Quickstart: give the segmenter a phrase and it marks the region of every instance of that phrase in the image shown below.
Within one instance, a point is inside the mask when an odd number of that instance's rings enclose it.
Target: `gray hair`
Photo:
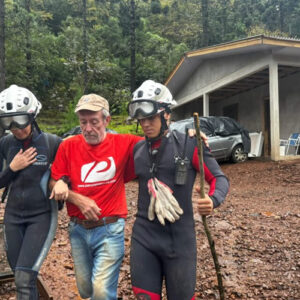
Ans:
[[[104,122],[107,118],[107,117],[111,116],[110,115],[109,111],[103,108],[101,111],[102,111],[103,118]]]
[[[110,115],[109,111],[103,108],[100,110],[102,113],[102,117],[104,121],[108,118],[107,117],[111,116]],[[77,116],[79,116],[80,112],[79,110],[77,113],[76,111]],[[92,113],[96,111],[92,111],[88,110],[86,110],[92,112]]]

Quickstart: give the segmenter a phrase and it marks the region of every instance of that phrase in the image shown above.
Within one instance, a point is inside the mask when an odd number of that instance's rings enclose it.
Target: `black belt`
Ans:
[[[105,225],[106,224],[114,223],[118,221],[119,217],[115,216],[110,217],[106,217],[98,220],[97,221],[91,220],[80,219],[74,216],[72,216],[71,219],[71,221],[82,226],[86,229],[90,229]]]

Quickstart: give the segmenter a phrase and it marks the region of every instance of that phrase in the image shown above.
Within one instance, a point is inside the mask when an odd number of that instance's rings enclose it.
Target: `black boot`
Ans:
[[[38,273],[34,271],[28,270],[16,270],[15,273],[15,283],[17,291],[17,300],[37,300],[39,299],[38,295],[37,284],[37,277]]]

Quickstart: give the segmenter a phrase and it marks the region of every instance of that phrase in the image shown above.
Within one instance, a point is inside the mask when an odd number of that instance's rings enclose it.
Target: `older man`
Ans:
[[[66,139],[60,146],[52,167],[52,186],[56,181],[51,197],[67,200],[67,208],[70,218],[69,231],[78,289],[82,298],[90,297],[94,300],[112,300],[117,298],[117,289],[119,270],[124,254],[124,225],[127,212],[125,193],[124,178],[134,178],[134,174],[129,174],[131,169],[126,167],[134,146],[142,138],[127,134],[112,134],[105,132],[110,120],[108,101],[95,93],[82,96],[75,109],[79,119],[82,134]],[[62,192],[66,182],[71,187],[68,192]]]
[[[109,106],[107,100],[96,94],[82,96],[77,105],[75,111],[79,119],[82,134],[69,138],[61,144],[52,167],[52,178],[51,185],[53,189],[50,197],[59,200],[67,200],[67,207],[70,218],[69,232],[71,243],[76,275],[77,285],[82,298],[90,297],[94,300],[105,300],[116,299],[119,270],[124,254],[124,221],[127,215],[127,209],[124,183],[135,178],[133,159],[133,149],[136,143],[144,138],[128,134],[113,134],[107,133],[106,128],[110,121]],[[203,133],[202,137],[206,143],[207,137]]]

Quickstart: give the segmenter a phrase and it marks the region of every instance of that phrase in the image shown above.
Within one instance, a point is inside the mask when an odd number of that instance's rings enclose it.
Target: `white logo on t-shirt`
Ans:
[[[112,157],[108,157],[107,161],[95,162],[96,161],[83,165],[81,169],[81,181],[85,183],[93,183],[102,181],[106,181],[111,179],[115,176],[116,170],[116,168],[114,160]]]

